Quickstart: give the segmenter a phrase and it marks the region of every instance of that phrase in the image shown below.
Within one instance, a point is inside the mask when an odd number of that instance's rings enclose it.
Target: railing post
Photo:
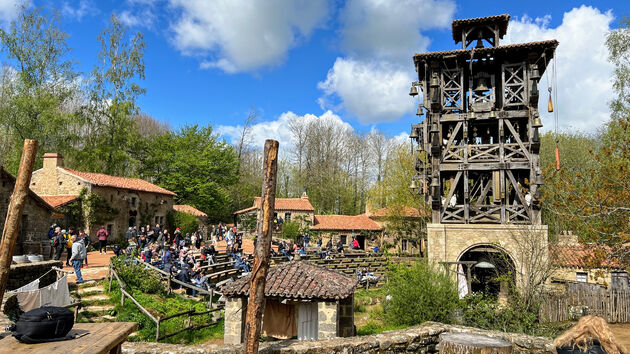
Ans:
[[[171,275],[170,272],[167,278],[167,293],[170,294],[171,294]]]
[[[125,293],[124,292],[121,286],[121,306],[124,306]]]
[[[108,292],[111,292],[111,288],[113,279],[112,270],[112,264],[110,260],[110,262],[108,271],[109,283]]]
[[[160,328],[160,324],[161,320],[159,316],[157,319],[156,328],[156,337],[155,341],[158,342],[159,338]]]

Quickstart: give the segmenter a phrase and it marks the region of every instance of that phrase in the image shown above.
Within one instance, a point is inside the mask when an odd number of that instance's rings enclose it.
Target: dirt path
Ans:
[[[624,345],[627,350],[630,350],[630,323],[623,324],[610,324],[610,327],[613,332],[615,337],[620,344]]]

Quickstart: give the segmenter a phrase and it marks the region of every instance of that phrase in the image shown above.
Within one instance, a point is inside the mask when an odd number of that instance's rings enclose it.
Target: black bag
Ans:
[[[74,314],[71,310],[61,307],[46,306],[31,310],[21,315],[16,325],[15,330],[12,335],[19,341],[28,344],[58,341],[73,339],[75,335],[68,335],[74,324]]]

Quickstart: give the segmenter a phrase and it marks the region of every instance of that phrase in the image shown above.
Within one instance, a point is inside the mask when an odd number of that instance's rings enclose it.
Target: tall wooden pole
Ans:
[[[0,303],[1,303],[6,289],[6,285],[8,280],[13,253],[17,239],[24,208],[28,195],[30,183],[37,151],[37,141],[27,139],[24,143],[23,151],[13,193],[11,197],[2,235],[0,246]]]
[[[277,172],[277,160],[279,144],[276,140],[266,140],[264,151],[264,178],[262,186],[261,217],[258,221],[257,230],[257,240],[256,247],[254,251],[254,263],[251,278],[250,291],[247,311],[245,332],[246,336],[245,341],[245,345],[247,353],[258,353],[259,341],[261,330],[261,325],[265,302],[264,293],[266,278],[270,262],[270,252],[272,236],[272,221],[274,213]]]

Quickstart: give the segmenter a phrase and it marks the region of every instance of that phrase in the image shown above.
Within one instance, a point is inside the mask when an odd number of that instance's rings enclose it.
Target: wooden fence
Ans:
[[[155,338],[156,342],[176,335],[185,331],[197,330],[218,324],[220,317],[220,312],[223,308],[221,305],[206,311],[198,312],[193,309],[165,317],[155,316],[138,302],[127,290],[127,285],[119,277],[112,263],[110,261],[109,278],[109,291],[111,291],[111,287],[114,276],[118,283],[121,293],[121,306],[124,306],[125,298],[130,300],[152,321],[156,324],[156,331]],[[171,333],[162,333],[161,324],[168,320],[183,316],[188,316],[186,323],[186,327]],[[200,325],[193,325],[192,317],[207,315],[212,314],[211,322]],[[212,297],[213,293],[195,287],[196,291],[210,295],[210,305],[212,305]],[[179,282],[177,279],[169,279],[188,286],[189,284]],[[170,281],[168,284],[170,293]]]
[[[540,312],[540,321],[544,323],[574,320],[584,315],[595,315],[603,317],[610,323],[630,323],[630,290],[626,289],[622,290],[610,290],[595,286],[587,286],[579,284],[567,284],[567,290],[566,294],[558,296],[548,296],[542,300]]]

